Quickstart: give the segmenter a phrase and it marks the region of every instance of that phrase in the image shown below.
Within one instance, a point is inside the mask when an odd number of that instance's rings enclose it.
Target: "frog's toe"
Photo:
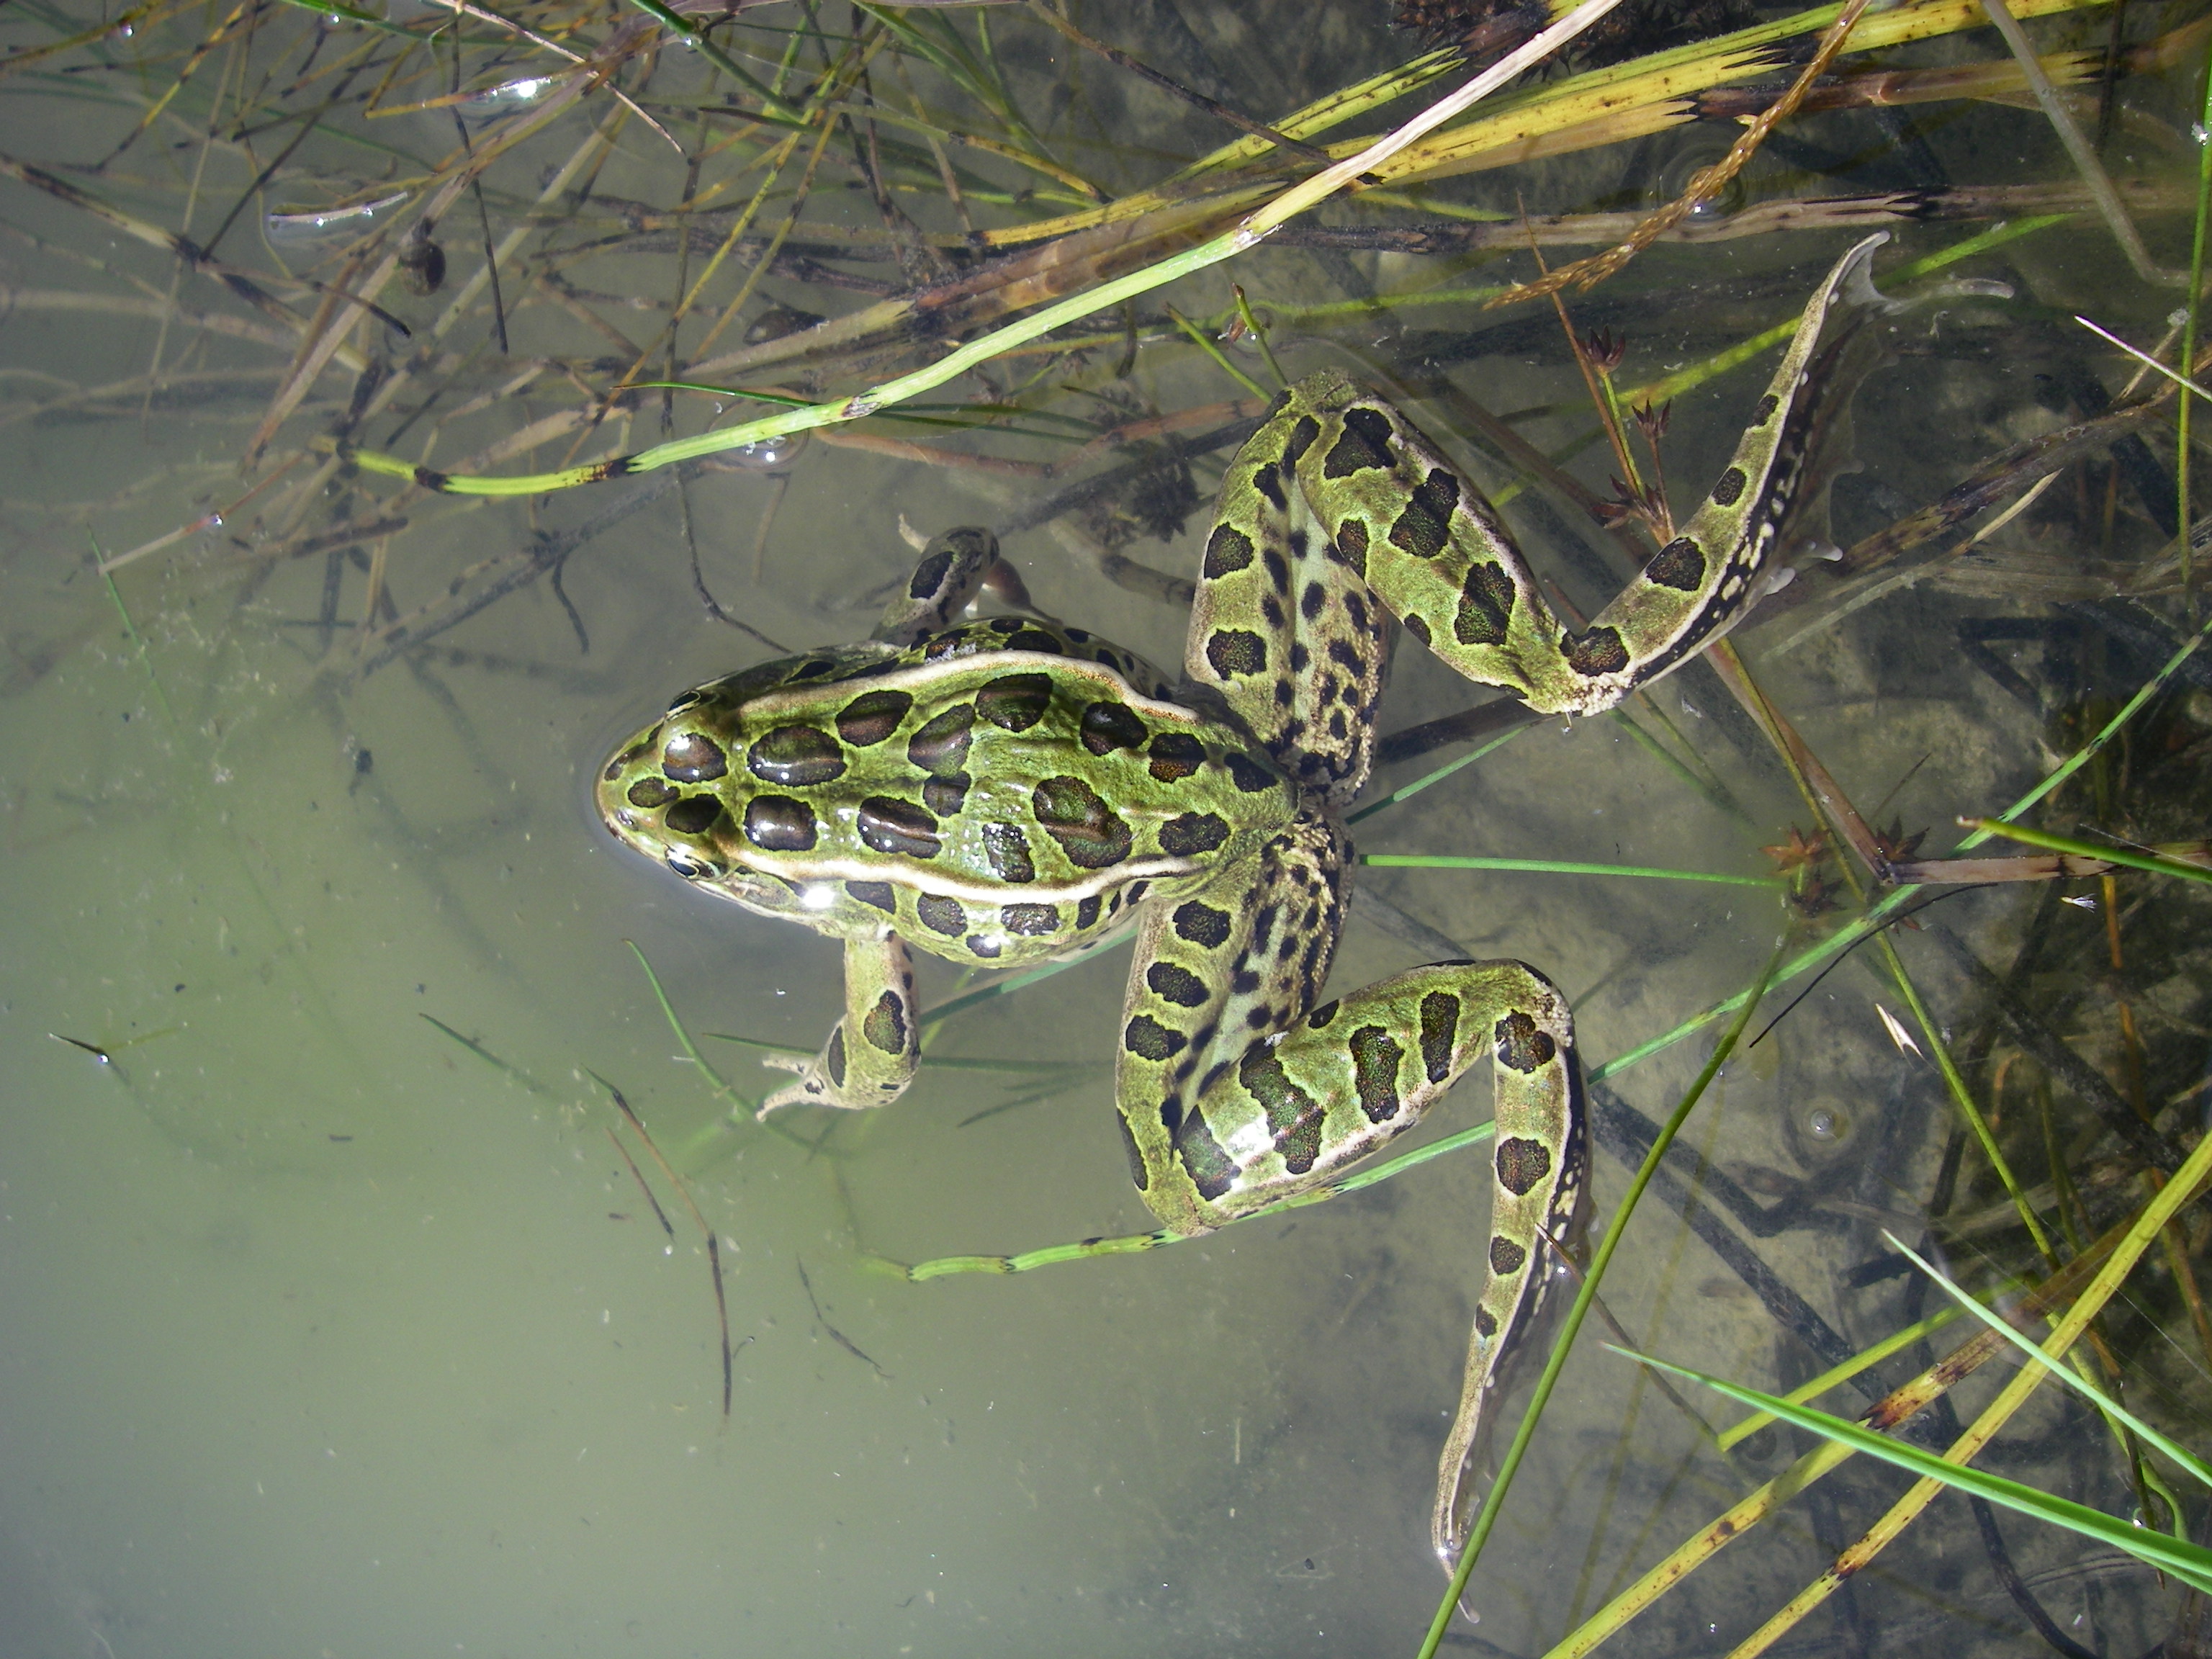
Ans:
[[[813,1057],[787,1056],[766,1056],[763,1063],[803,1072],[800,1079],[771,1094],[757,1110],[757,1121],[765,1121],[773,1112],[791,1106],[838,1107],[845,1103],[836,1097],[826,1078],[813,1071]]]

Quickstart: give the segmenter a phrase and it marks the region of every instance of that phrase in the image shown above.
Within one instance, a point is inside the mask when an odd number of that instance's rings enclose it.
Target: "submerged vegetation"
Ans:
[[[2176,381],[2212,369],[2203,325],[2212,10],[2022,0],[1464,7],[1218,0],[974,3],[148,0],[122,9],[21,0],[0,11],[10,426],[149,439],[102,498],[9,501],[22,544],[98,599],[9,621],[8,694],[34,689],[115,597],[142,658],[151,614],[217,599],[228,629],[271,626],[332,710],[389,670],[418,675],[473,744],[466,685],[524,676],[609,717],[597,592],[672,568],[739,663],[861,630],[907,554],[887,544],[825,577],[799,513],[963,514],[1177,637],[1219,471],[1287,377],[1341,359],[1454,434],[1570,574],[1565,605],[1615,587],[1671,535],[1670,484],[1712,476],[1812,281],[1848,238],[1890,228],[1882,290],[1929,303],[1881,364],[1838,367],[1790,538],[1819,552],[1729,645],[1611,715],[1684,816],[1733,837],[1660,867],[1442,843],[1465,812],[1422,818],[1425,851],[1367,860],[1431,872],[1360,913],[1419,951],[1466,957],[1445,883],[1571,876],[1570,919],[1683,877],[1774,921],[1725,998],[1688,987],[1616,1052],[1588,1052],[1607,1247],[1679,1212],[1771,1344],[1776,1376],[1734,1376],[1934,1451],[2001,1449],[2006,1474],[2183,1543],[2205,1541],[2208,1497],[2124,1420],[2026,1370],[1994,1403],[1968,1379],[2008,1352],[1934,1297],[1901,1241],[2036,1340],[2063,1326],[2082,1378],[2200,1456],[2212,1403],[2205,1126],[2212,1118],[2212,700],[2203,422]],[[1468,1605],[1534,1607],[1510,1650],[1575,1655],[1654,1624],[1651,1650],[1888,1652],[1937,1638],[1966,1652],[2202,1653],[2205,1589],[1967,1501],[1911,1492],[1762,1419],[1709,1426],[1690,1390],[1617,1366],[1632,1403],[1540,1595],[1492,1597],[1480,1557],[1536,1430],[1514,1441],[1462,1571]],[[1728,1031],[1682,1109],[1728,1064],[1780,1082],[1795,1170],[1697,1153],[1620,1092],[1646,1060]],[[688,1034],[719,1010],[661,998],[701,1075],[715,1081],[689,1144],[621,1154],[672,1237],[685,1206],[650,1200],[751,1134],[748,1080],[723,1085]],[[1518,706],[1461,707],[1457,687],[1383,743],[1395,790],[1361,815],[1420,799],[1417,761],[1520,730]],[[1158,1234],[903,1267],[908,1278],[1015,1270],[1173,1242]],[[1705,1595],[1696,1570],[1769,1540],[1803,1589]],[[1628,1297],[1624,1349],[1706,1364]],[[1698,1440],[1638,1462],[1653,1391]],[[726,1415],[732,1346],[715,1224],[691,1206],[714,1276]],[[1644,948],[1624,908],[1622,945],[1590,952],[1577,1001]],[[1056,1054],[1014,1069],[1029,1103],[1067,1086]],[[131,342],[132,368],[60,343],[80,325]],[[533,595],[555,623],[487,633]],[[171,690],[192,671],[173,638],[158,655]],[[1431,1646],[1498,1630],[1450,1623],[1446,1600]],[[775,1131],[833,1153],[839,1127]],[[987,990],[931,1012],[938,1037]],[[502,1044],[439,1028],[495,1064]]]

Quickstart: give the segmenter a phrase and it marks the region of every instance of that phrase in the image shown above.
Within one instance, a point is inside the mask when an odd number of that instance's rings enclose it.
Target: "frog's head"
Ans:
[[[732,863],[720,842],[729,827],[726,807],[731,768],[730,756],[743,702],[725,681],[695,689],[678,696],[662,717],[624,742],[601,769],[595,785],[595,803],[604,822],[620,842],[691,881],[712,882],[727,873]]]

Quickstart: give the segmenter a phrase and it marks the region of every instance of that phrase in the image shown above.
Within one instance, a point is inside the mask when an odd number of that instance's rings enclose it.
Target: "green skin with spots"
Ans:
[[[1431,1536],[1449,1566],[1472,1517],[1478,1428],[1502,1362],[1543,1296],[1545,1239],[1571,1244],[1587,1213],[1586,1137],[1568,1003],[1541,974],[1519,962],[1440,962],[1324,1003],[1323,988],[1347,903],[1351,849],[1340,815],[1367,777],[1393,618],[1457,671],[1555,714],[1601,711],[1722,635],[1765,590],[1783,514],[1805,483],[1826,316],[1839,295],[1881,305],[1864,274],[1876,236],[1842,258],[1817,292],[1727,471],[1674,540],[1579,634],[1560,624],[1493,509],[1394,408],[1334,374],[1316,374],[1287,392],[1231,465],[1205,556],[1181,685],[1121,647],[1033,613],[957,621],[983,587],[1019,593],[987,532],[957,530],[933,543],[870,641],[761,665],[689,692],[607,763],[596,791],[602,815],[621,841],[716,893],[843,942],[847,1008],[822,1051],[763,1106],[876,1107],[898,1097],[916,1066],[913,948],[969,965],[1023,966],[1086,950],[1134,926],[1137,943],[1117,1044],[1116,1101],[1135,1184],[1165,1226],[1195,1235],[1327,1183],[1416,1123],[1466,1071],[1488,1057],[1496,1089],[1495,1208],[1460,1404],[1443,1456]]]

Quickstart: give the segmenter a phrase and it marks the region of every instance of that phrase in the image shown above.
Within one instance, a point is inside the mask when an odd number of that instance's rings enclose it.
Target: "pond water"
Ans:
[[[1389,384],[1506,517],[1578,615],[1628,574],[1621,550],[1530,457],[1602,497],[1612,471],[1580,372],[1548,304],[1484,312],[1480,298],[1535,271],[1514,214],[1620,216],[1549,241],[1554,264],[1619,238],[1742,128],[1717,103],[1547,156],[1502,149],[1297,221],[1278,243],[924,394],[934,426],[878,420],[574,489],[510,497],[442,493],[348,463],[350,446],[452,474],[522,475],[647,448],[741,416],[710,393],[608,396],[639,381],[775,388],[804,398],[859,391],[1003,319],[1016,302],[977,280],[1032,251],[985,234],[1066,216],[1070,290],[1123,268],[1077,221],[1239,136],[1018,9],[763,6],[712,35],[744,74],[664,44],[638,13],[443,14],[397,5],[373,27],[281,9],[12,8],[0,21],[0,1653],[45,1656],[792,1653],[1318,1654],[1416,1651],[1444,1587],[1426,1538],[1486,1241],[1490,1161],[1479,1144],[1318,1208],[1266,1216],[1177,1246],[919,1285],[884,1269],[936,1257],[1018,1251],[1154,1226],[1112,1114],[1126,946],[948,1019],[905,1098],[879,1114],[749,1111],[782,1074],[748,1043],[811,1052],[842,1006],[828,941],[685,885],[617,846],[591,805],[599,768],[686,686],[806,647],[864,637],[913,564],[915,535],[994,526],[1042,609],[1173,665],[1220,471],[1276,380],[1248,337],[1206,354],[1242,283],[1287,375],[1336,367]],[[1971,280],[1915,314],[1861,395],[1826,528],[1805,574],[1734,637],[1764,695],[1870,824],[1948,850],[2096,735],[2189,636],[2175,554],[2171,407],[2076,441],[2055,482],[1972,547],[1966,538],[2040,477],[2021,448],[2148,392],[2069,313],[2149,346],[2183,293],[2137,280],[2075,182],[2048,124],[2010,82],[1986,100],[1834,109],[1788,125],[1718,205],[1585,299],[1574,321],[1626,340],[1623,389],[1682,377],[1662,441],[1678,505],[1727,465],[1776,358],[1694,373],[1761,331],[1785,329],[1872,209],[1722,235],[1762,204],[1915,191],[1876,279],[1901,289]],[[1604,1341],[1786,1389],[1935,1311],[1883,1230],[1989,1288],[2038,1266],[1929,1052],[1946,1043],[2063,1255],[2126,1218],[2156,1158],[2110,1131],[2065,1054],[2185,1151],[2205,1110],[2209,1024],[2202,890],[2145,874],[1953,888],[1921,930],[1887,937],[1928,1023],[1872,945],[1781,983],[1681,1138],[1604,1287],[1619,1331],[1584,1330],[1448,1638],[1456,1649],[1534,1656],[1808,1445],[1793,1430],[1701,1443],[1735,1409],[1686,1383],[1680,1407]],[[1547,721],[1364,822],[1364,851],[1648,867],[1735,883],[1583,872],[1373,867],[1335,963],[1340,993],[1440,956],[1521,957],[1571,995],[1592,1071],[1599,1221],[1723,1029],[1680,1027],[1756,980],[1785,934],[1794,959],[1861,913],[1788,768],[1711,666],[1697,662],[1619,715]],[[2023,1595],[2079,1650],[2135,1656],[2189,1614],[2126,1558],[2007,1516],[1993,1550],[1961,1498],[1782,1637],[1774,1652],[1905,1653],[1942,1638],[1962,1655],[2037,1650]],[[1269,122],[1416,55],[1379,5],[1066,9],[1196,90]],[[1617,1636],[1641,1653],[1719,1652],[1749,1634],[1889,1504],[1906,1482],[1847,1465]],[[2205,833],[2212,685],[2194,659],[2032,819],[2063,832],[2185,842]],[[2130,18],[2106,160],[2160,263],[2185,260],[2203,35]],[[2203,1224],[2185,1218],[2109,1336],[2139,1410],[2201,1425],[2207,1352],[2172,1278]],[[2140,1502],[2094,1415],[2039,1397],[1992,1454],[1995,1467],[2121,1515]],[[1398,731],[1489,696],[1407,641],[1381,724]],[[1146,259],[1233,222],[1227,185],[1147,201]],[[1844,65],[2011,64],[1993,31],[1944,34]],[[2005,486],[1909,547],[1875,538],[1984,466]],[[1824,1399],[1856,1411],[1927,1362],[1914,1348]],[[2102,50],[2106,13],[2054,13],[2039,49]],[[1670,46],[1668,17],[1573,70]],[[1312,142],[1373,133],[1463,75]],[[1424,1137],[1489,1115],[1480,1077]],[[972,988],[950,964],[922,969],[925,1005]],[[1386,789],[1462,752],[1395,757]]]

